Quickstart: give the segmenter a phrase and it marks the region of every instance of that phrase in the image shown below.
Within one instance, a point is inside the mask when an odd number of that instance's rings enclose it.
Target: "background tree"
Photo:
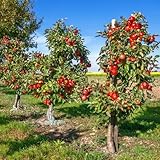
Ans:
[[[47,120],[48,118],[47,124],[54,125],[58,123],[55,119],[52,112],[52,106],[58,105],[60,103],[65,102],[71,100],[76,100],[79,95],[80,87],[82,87],[86,81],[85,73],[87,72],[87,69],[90,65],[87,56],[89,52],[83,44],[83,39],[82,39],[78,29],[71,26],[66,26],[63,20],[58,20],[55,24],[51,29],[46,30],[45,34],[47,39],[47,43],[50,51],[49,55],[44,56],[42,53],[36,53],[33,55],[32,62],[31,66],[33,66],[33,72],[30,72],[31,81],[29,87],[31,91],[36,97],[40,97],[45,105],[49,106],[47,113]]]
[[[157,35],[150,35],[147,31],[148,25],[143,15],[139,13],[135,13],[129,17],[129,19],[122,17],[120,22],[116,22],[112,19],[112,23],[108,24],[103,32],[99,32],[99,35],[106,38],[106,44],[102,47],[98,58],[98,62],[101,68],[106,74],[106,80],[103,84],[99,84],[93,85],[94,93],[93,91],[94,98],[92,102],[92,106],[94,106],[97,112],[102,112],[109,117],[108,131],[107,140],[108,149],[110,153],[118,152],[118,127],[117,122],[119,119],[127,117],[131,113],[137,108],[138,108],[145,102],[146,98],[150,96],[150,93],[152,89],[152,84],[154,80],[150,73],[153,68],[157,66],[154,64],[158,61],[155,59],[159,56],[151,56],[150,53],[154,51],[158,44],[155,39]]]
[[[12,110],[18,110],[20,107],[20,95],[23,94],[27,93],[27,89],[26,91],[28,79],[27,73],[29,72],[28,63],[29,58],[25,51],[25,43],[22,42],[15,38],[14,40],[12,37],[12,39],[7,36],[4,36],[1,40],[1,45],[0,43],[1,50],[1,54],[4,58],[3,59],[3,63],[0,64],[0,66],[2,77],[1,76],[2,83],[3,83],[16,91],[16,95],[15,102],[13,106]]]
[[[16,105],[19,104],[21,87],[25,84],[22,79],[23,77],[23,73],[21,76],[21,69],[26,68],[26,56],[27,52],[25,51],[29,49],[29,47],[34,47],[35,45],[36,44],[32,40],[34,36],[35,30],[39,28],[41,21],[38,22],[33,11],[32,2],[29,0],[1,0],[0,3],[0,37],[1,41],[0,54],[1,67],[7,66],[5,67],[9,69],[5,73],[5,71],[0,75],[4,82],[4,80],[9,81],[13,74],[16,78],[16,83],[10,82],[8,85],[12,87],[13,89],[15,84],[22,86],[16,89],[17,96],[16,94],[15,106],[14,104],[12,109],[16,109],[20,108]]]
[[[39,28],[41,21],[41,20],[38,22],[34,13],[33,10],[32,2],[29,0],[1,0],[0,3],[0,38],[1,38],[6,35],[10,37],[11,38],[18,38],[19,40],[24,42],[26,47],[33,47],[34,42],[32,41],[34,32]]]

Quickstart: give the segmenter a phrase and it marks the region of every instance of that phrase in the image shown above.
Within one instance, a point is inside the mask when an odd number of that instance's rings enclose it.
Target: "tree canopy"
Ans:
[[[33,47],[34,42],[32,41],[35,30],[38,29],[42,21],[43,20],[38,21],[32,9],[33,9],[33,2],[30,0],[1,0],[0,3],[0,38],[1,38],[5,35],[7,35],[12,38],[16,37],[20,40],[24,42],[27,47]]]

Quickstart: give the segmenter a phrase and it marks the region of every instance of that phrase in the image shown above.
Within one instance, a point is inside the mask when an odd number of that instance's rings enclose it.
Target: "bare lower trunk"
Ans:
[[[55,125],[60,125],[64,124],[64,121],[62,120],[56,120],[53,114],[53,105],[51,104],[48,109],[47,112],[47,122],[44,124],[52,126]]]
[[[112,112],[111,115],[109,122],[108,129],[107,141],[107,145],[109,153],[113,153],[118,152],[118,131],[117,120],[116,113],[114,112]]]
[[[116,152],[118,152],[118,133],[119,129],[118,131],[118,126],[117,123],[114,127],[114,141]]]
[[[12,110],[14,110],[15,111],[20,109],[20,95],[18,94],[16,94],[15,101],[13,105]]]
[[[48,109],[47,112],[47,119],[50,125],[53,125],[55,121],[55,119],[53,115],[53,108],[52,104],[51,104]]]
[[[108,151],[111,153],[115,153],[116,151],[116,150],[113,137],[113,128],[114,130],[113,125],[110,124],[112,123],[109,123],[108,128],[107,142]]]

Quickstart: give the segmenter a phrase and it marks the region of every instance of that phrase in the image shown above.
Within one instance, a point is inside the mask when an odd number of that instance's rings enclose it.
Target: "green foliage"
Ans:
[[[12,38],[13,38],[17,37],[19,40],[24,42],[26,47],[30,47],[34,44],[32,40],[35,30],[39,28],[41,21],[37,22],[36,16],[35,15],[33,11],[32,2],[29,0],[1,0],[0,3],[0,26],[0,38],[1,38],[6,35],[7,35]]]
[[[29,65],[31,66],[32,70],[29,75],[30,79],[30,86],[29,86],[31,93],[35,95],[36,97],[40,97],[46,105],[50,105],[51,103],[54,105],[67,100],[80,98],[79,94],[80,90],[79,88],[84,86],[87,81],[85,74],[87,72],[87,68],[89,64],[88,56],[89,52],[83,44],[83,39],[82,39],[78,29],[71,26],[66,26],[63,20],[58,20],[55,24],[51,29],[46,30],[45,36],[46,35],[48,47],[50,51],[49,55],[44,56],[42,53],[37,53],[33,54],[32,59]]]
[[[27,85],[28,79],[26,75],[29,70],[28,66],[28,61],[29,53],[26,53],[26,51],[29,47],[33,47],[34,46],[34,42],[32,41],[33,35],[36,29],[38,29],[41,22],[37,22],[35,15],[32,10],[32,4],[30,0],[12,0],[14,1],[6,0],[2,0],[0,3],[0,18],[1,16],[0,23],[0,64],[1,78],[4,83],[14,89],[15,89],[17,94],[25,94],[27,91]]]
[[[143,15],[139,13],[135,13],[128,19],[122,18],[119,22],[108,24],[103,32],[99,32],[99,36],[106,38],[106,44],[102,47],[98,58],[98,62],[100,69],[104,71],[106,75],[106,81],[102,84],[92,84],[94,92],[91,94],[95,97],[91,103],[95,108],[98,113],[102,112],[110,116],[110,113],[116,111],[120,118],[129,114],[135,109],[140,106],[145,102],[146,98],[150,96],[150,92],[152,89],[152,85],[154,78],[150,74],[151,70],[157,66],[157,58],[160,56],[150,56],[150,53],[158,46],[158,42],[155,39],[155,35],[150,35],[147,30],[148,25]]]
[[[28,63],[28,59],[29,55],[26,54],[26,50],[25,45],[22,41],[20,41],[16,38],[11,38],[7,36],[3,36],[1,40],[1,45],[0,43],[1,50],[1,54],[3,61],[0,65],[1,75],[1,79],[4,84],[11,87],[11,88],[15,90],[18,95],[27,93],[27,89],[26,91],[28,81],[27,74],[29,72]]]

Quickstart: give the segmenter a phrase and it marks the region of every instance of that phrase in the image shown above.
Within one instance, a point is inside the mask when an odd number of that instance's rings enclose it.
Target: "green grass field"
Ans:
[[[55,114],[58,119],[62,119],[66,122],[64,125],[56,127],[43,127],[35,123],[37,119],[45,115],[47,108],[36,99],[31,97],[29,94],[22,97],[22,102],[26,109],[26,110],[15,113],[11,113],[10,111],[14,98],[14,92],[4,86],[0,86],[0,159],[5,160],[107,160],[160,160],[160,102],[148,102],[143,106],[143,110],[139,109],[131,116],[125,120],[120,122],[119,127],[120,131],[119,140],[119,154],[111,155],[105,152],[106,138],[106,132],[105,127],[103,124],[104,117],[101,116],[97,122],[98,115],[94,114],[92,110],[88,108],[87,104],[76,104],[74,103],[56,107]]]

